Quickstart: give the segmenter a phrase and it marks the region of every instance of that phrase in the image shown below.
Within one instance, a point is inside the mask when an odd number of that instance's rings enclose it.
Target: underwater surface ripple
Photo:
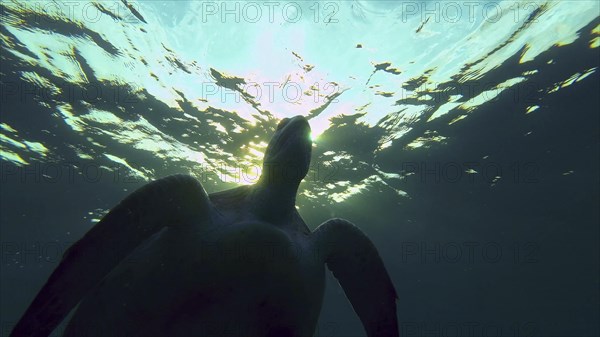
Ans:
[[[453,125],[474,114],[499,95],[521,95],[512,108],[515,114],[526,114],[540,107],[545,97],[596,72],[595,64],[580,64],[576,73],[552,79],[552,85],[544,87],[540,80],[558,60],[545,60],[551,48],[562,48],[579,40],[588,40],[590,49],[598,48],[597,1],[540,2],[490,21],[464,16],[453,22],[438,19],[421,21],[428,15],[408,15],[392,2],[335,2],[335,23],[313,21],[305,16],[297,24],[280,19],[277,30],[265,30],[278,22],[240,22],[226,27],[223,21],[202,14],[202,2],[182,2],[178,9],[169,9],[156,2],[139,2],[135,10],[101,1],[84,4],[99,13],[94,19],[66,8],[23,2],[2,2],[2,69],[5,95],[9,95],[18,87],[28,88],[27,108],[17,112],[5,106],[2,116],[2,159],[18,165],[58,160],[82,163],[91,159],[109,170],[115,166],[144,181],[184,170],[218,189],[229,183],[253,183],[259,173],[260,160],[269,136],[280,118],[297,114],[308,116],[315,134],[314,171],[308,177],[300,204],[340,202],[366,189],[389,190],[400,198],[409,196],[399,185],[407,173],[387,167],[380,159],[450,143]],[[499,7],[509,13],[510,3],[500,2]],[[35,116],[36,121],[22,118],[24,114]],[[350,34],[341,30],[351,28]]]

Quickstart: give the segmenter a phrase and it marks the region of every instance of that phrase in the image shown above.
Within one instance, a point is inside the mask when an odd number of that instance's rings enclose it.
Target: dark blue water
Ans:
[[[3,336],[11,329],[59,261],[62,253],[121,199],[149,181],[179,172],[196,176],[209,193],[256,181],[264,149],[280,118],[297,114],[307,115],[314,133],[312,167],[300,190],[297,207],[311,229],[331,217],[343,217],[357,224],[376,244],[399,294],[398,314],[402,336],[599,336],[599,149],[598,4],[590,2],[544,2],[520,3],[485,2],[468,17],[462,4],[463,15],[457,20],[446,2],[301,2],[284,15],[276,11],[271,21],[263,4],[257,3],[264,14],[254,23],[253,8],[227,3],[239,14],[222,17],[220,3],[191,2],[176,8],[174,3],[143,2],[127,7],[121,2],[59,3],[44,1],[27,5],[11,2],[1,3],[2,25],[0,136],[0,230],[2,245],[0,304]],[[318,336],[363,336],[365,332],[336,280],[330,276],[317,332]],[[491,13],[499,3],[504,14],[495,18]],[[291,16],[298,7],[303,14],[297,21]]]

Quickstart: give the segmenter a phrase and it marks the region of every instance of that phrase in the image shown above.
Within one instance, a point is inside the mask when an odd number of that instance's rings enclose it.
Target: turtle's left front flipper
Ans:
[[[181,228],[190,226],[209,227],[214,213],[207,194],[199,182],[191,176],[175,175],[152,182],[137,190],[118,204],[78,241],[65,252],[61,261],[15,327],[10,337],[48,336],[64,318],[79,302],[89,290],[97,284],[139,245],[145,240],[165,227]]]
[[[396,314],[396,303],[397,295],[383,262],[372,242],[360,229],[350,222],[342,219],[332,219],[321,224],[313,233],[314,246],[320,257],[327,265],[339,282],[357,314],[361,320],[369,337],[399,337],[398,324]]]

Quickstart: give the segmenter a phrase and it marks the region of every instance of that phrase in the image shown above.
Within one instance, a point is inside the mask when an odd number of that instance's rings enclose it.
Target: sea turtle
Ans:
[[[12,331],[11,337],[46,336],[79,304],[64,332],[64,336],[253,336],[270,337],[313,336],[324,296],[325,264],[338,280],[369,336],[397,337],[396,292],[376,248],[359,228],[344,219],[330,219],[311,232],[295,208],[296,190],[309,169],[311,151],[310,126],[303,116],[281,120],[266,150],[262,173],[257,183],[208,195],[197,180],[187,175],[170,176],[147,184],[127,197],[117,205],[64,254],[62,260]]]

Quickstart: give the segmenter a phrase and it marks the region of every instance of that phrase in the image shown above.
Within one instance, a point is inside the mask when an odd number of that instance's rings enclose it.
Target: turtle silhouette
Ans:
[[[297,116],[281,120],[266,150],[261,176],[255,185],[239,187],[208,195],[196,179],[187,175],[174,175],[149,183],[126,197],[69,249],[15,327],[10,336],[47,336],[76,307],[63,336],[204,336],[285,337],[314,335],[322,303],[325,284],[325,265],[335,275],[369,336],[399,336],[396,314],[396,292],[375,246],[359,228],[344,219],[329,219],[311,232],[294,207],[298,186],[309,170],[311,152],[310,127],[305,117]]]

